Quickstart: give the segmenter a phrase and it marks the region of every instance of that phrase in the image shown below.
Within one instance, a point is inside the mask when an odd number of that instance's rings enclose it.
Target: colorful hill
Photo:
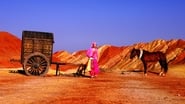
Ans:
[[[0,45],[1,43],[0,48],[0,67],[20,67],[20,63],[18,62],[11,62],[9,61],[13,59],[16,60],[20,60],[21,51],[20,53],[21,47],[21,40],[15,36],[7,32],[2,32],[1,30],[0,35]]]
[[[162,40],[158,39],[147,43],[139,43],[129,46],[124,46],[124,45],[120,47],[109,45],[105,45],[101,46],[98,48],[99,56],[99,65],[101,70],[108,71],[118,71],[116,70],[122,71],[139,70],[143,70],[143,66],[141,62],[138,58],[130,59],[130,51],[134,48],[143,49],[151,52],[160,51],[166,53],[167,59],[169,65],[184,64],[185,64],[185,40],[181,39],[166,40]],[[20,60],[21,51],[21,40],[15,36],[7,32],[0,32],[0,67],[22,67],[22,65],[18,62],[11,62],[10,60],[14,59],[15,60]],[[86,50],[82,50],[72,53],[72,54],[64,50],[59,50],[53,54],[53,61],[68,63],[79,64],[83,63],[84,65],[87,61],[86,52]],[[149,64],[149,67],[150,71],[159,71],[160,69],[159,63],[154,63],[156,64]],[[76,66],[70,65],[71,66],[66,65],[63,66],[61,66],[61,70],[67,70],[71,69],[76,68]],[[55,68],[54,64],[50,67],[55,70]]]
[[[112,71],[117,71],[115,70],[124,71],[139,70],[143,70],[143,66],[141,62],[138,58],[130,59],[130,51],[134,48],[143,49],[151,52],[160,51],[166,54],[169,65],[181,64],[185,64],[185,40],[180,39],[174,40],[155,40],[151,42],[145,43],[139,43],[129,46],[115,47],[117,46],[107,45],[102,46],[98,49],[99,55],[99,65],[101,70]],[[87,59],[86,54],[85,56],[85,51],[81,51],[75,52],[71,54],[64,54],[67,52],[63,51],[60,51],[53,55],[56,57],[60,59],[65,62],[72,63],[78,63],[76,62],[82,63],[86,63]],[[148,66],[151,72],[152,71],[157,72],[160,70],[160,66],[159,63],[150,63]]]

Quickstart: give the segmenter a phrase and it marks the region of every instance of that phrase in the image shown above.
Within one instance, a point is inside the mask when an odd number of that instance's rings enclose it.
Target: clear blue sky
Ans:
[[[54,51],[61,50],[66,50],[72,52],[89,48],[92,41],[96,41],[98,45],[102,45],[109,44],[119,46],[131,45],[135,43],[142,42],[148,42],[152,41],[156,39],[163,39],[167,40],[174,39],[185,39],[185,0],[0,0],[0,31],[6,31],[11,33],[21,38],[23,30],[28,30],[50,32],[54,33],[55,42],[54,47]]]

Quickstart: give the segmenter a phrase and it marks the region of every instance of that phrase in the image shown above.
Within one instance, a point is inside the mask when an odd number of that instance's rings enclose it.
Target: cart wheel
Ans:
[[[36,52],[31,54],[25,59],[23,67],[26,74],[28,75],[43,76],[48,72],[49,66],[49,62],[48,58],[44,55],[40,53]]]

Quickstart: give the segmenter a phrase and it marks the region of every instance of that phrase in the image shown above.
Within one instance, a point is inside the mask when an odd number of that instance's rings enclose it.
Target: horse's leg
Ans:
[[[163,64],[161,60],[159,60],[159,63],[161,67],[161,73],[160,71],[159,76],[162,76],[163,72]]]
[[[143,61],[142,60],[144,67],[144,75],[147,76],[147,63]]]
[[[163,61],[163,65],[164,71],[163,76],[165,76],[168,70],[168,62],[167,64],[166,60]]]
[[[166,60],[164,62],[164,69],[165,75],[167,73],[168,69],[168,64]]]
[[[159,76],[165,76],[166,74],[166,67],[167,69],[166,65],[166,61],[162,60],[159,61],[161,68],[161,73],[160,71]]]

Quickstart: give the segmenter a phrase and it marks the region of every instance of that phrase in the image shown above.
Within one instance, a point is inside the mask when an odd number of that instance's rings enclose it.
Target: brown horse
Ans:
[[[141,59],[142,62],[144,66],[144,74],[147,75],[147,63],[150,62],[156,62],[158,61],[160,63],[161,67],[161,71],[159,75],[161,76],[165,76],[168,70],[168,64],[166,60],[166,55],[164,53],[160,52],[150,52],[143,50],[139,49],[135,49],[135,48],[131,51],[130,58],[131,59],[137,55],[139,59]]]

